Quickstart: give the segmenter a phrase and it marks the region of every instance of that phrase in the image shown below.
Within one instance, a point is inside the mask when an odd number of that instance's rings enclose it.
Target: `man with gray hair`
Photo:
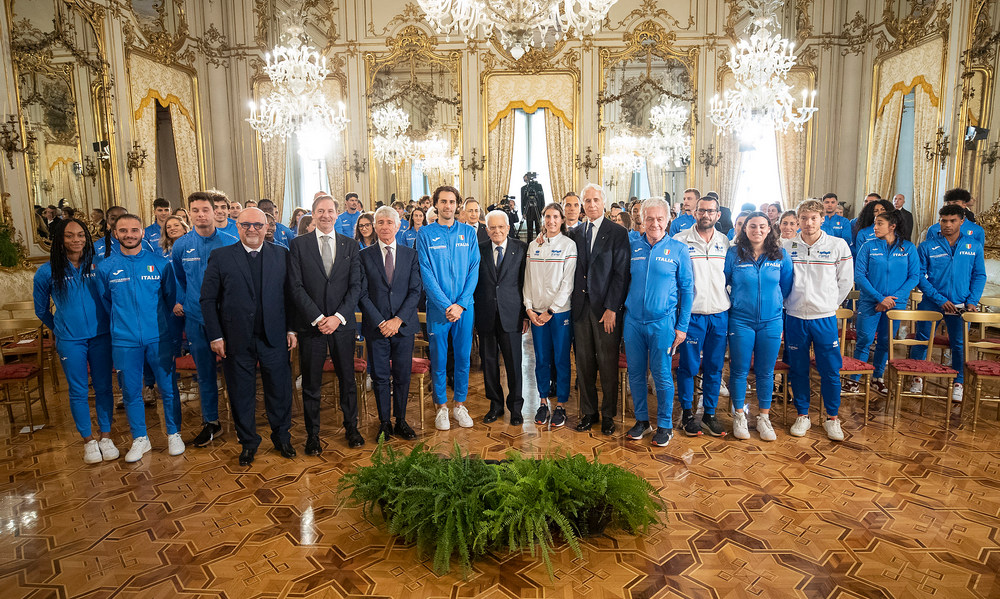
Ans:
[[[568,234],[577,244],[578,260],[571,302],[575,341],[578,383],[583,417],[575,429],[583,433],[600,421],[603,435],[612,435],[615,429],[613,419],[617,409],[618,388],[618,357],[622,334],[622,317],[628,285],[630,249],[627,230],[604,217],[605,197],[603,187],[589,183],[581,192],[583,208],[588,221]],[[603,396],[599,418],[596,382],[599,371]]]
[[[912,241],[913,224],[914,222],[912,213],[905,208],[905,195],[897,193],[893,198],[892,202],[901,219],[901,229],[897,234],[908,241]]]
[[[475,316],[475,327],[479,337],[480,354],[484,375],[485,393],[490,402],[490,408],[483,418],[483,423],[488,424],[502,417],[504,410],[504,396],[500,378],[499,356],[503,357],[508,387],[506,406],[510,413],[510,424],[516,426],[523,424],[522,410],[521,337],[527,330],[527,321],[522,300],[527,250],[527,245],[518,239],[507,236],[510,228],[507,213],[495,209],[486,215],[486,223],[489,239],[479,244],[480,256],[478,283],[474,294]]]

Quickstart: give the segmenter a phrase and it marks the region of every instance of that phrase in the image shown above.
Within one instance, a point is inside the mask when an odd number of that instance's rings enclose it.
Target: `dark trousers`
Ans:
[[[376,401],[379,419],[383,423],[388,423],[394,414],[398,423],[404,421],[412,370],[412,361],[414,342],[414,335],[403,336],[398,334],[388,338],[367,337],[369,364],[372,380],[372,386]]]
[[[619,388],[618,371],[618,359],[622,336],[622,320],[620,312],[613,333],[606,333],[599,317],[593,313],[589,300],[585,300],[581,317],[574,322],[574,327],[577,373],[582,414],[596,416],[598,412],[598,401],[596,384],[599,371],[603,396],[600,408],[601,418],[614,418],[616,413]]]
[[[484,375],[485,393],[490,403],[490,411],[503,413],[504,396],[500,378],[499,356],[503,357],[509,391],[506,398],[506,405],[509,413],[520,415],[523,407],[521,366],[522,358],[520,329],[510,332],[503,331],[499,315],[495,315],[492,330],[478,330],[481,364]]]
[[[353,327],[339,327],[332,335],[312,334],[300,334],[300,364],[303,378],[302,387],[304,419],[307,435],[318,436],[320,428],[320,392],[322,383],[323,369],[328,349],[339,383],[340,406],[343,416],[344,427],[348,430],[357,429],[357,406],[356,387],[354,379],[354,360],[355,332]]]
[[[227,348],[227,356],[223,361],[223,369],[228,389],[232,414],[239,442],[244,448],[256,450],[262,440],[256,431],[256,391],[257,367],[259,363],[264,396],[265,413],[271,429],[270,439],[277,446],[284,442],[291,442],[289,433],[292,397],[290,360],[287,346],[271,347],[262,339],[255,337],[250,346],[243,348]]]

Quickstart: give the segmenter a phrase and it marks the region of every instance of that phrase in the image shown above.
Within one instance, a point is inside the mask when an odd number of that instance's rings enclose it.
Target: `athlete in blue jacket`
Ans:
[[[144,238],[147,243],[154,248],[158,247],[160,239],[163,233],[163,227],[166,221],[171,215],[171,210],[169,202],[163,198],[156,198],[153,203],[154,218],[154,222],[145,228]]]
[[[895,210],[878,215],[873,226],[876,238],[861,245],[855,261],[855,286],[860,292],[856,317],[857,338],[854,353],[854,359],[868,361],[871,343],[878,338],[874,355],[873,387],[879,393],[884,394],[888,391],[882,379],[887,362],[890,335],[888,325],[887,310],[905,309],[911,293],[921,277],[921,268],[916,246],[896,234],[903,224],[900,216]],[[893,338],[898,330],[898,321],[892,332]]]
[[[657,430],[652,439],[652,445],[667,446],[672,436],[672,416],[674,389],[672,371],[672,356],[679,345],[684,342],[689,324],[694,296],[693,269],[687,245],[666,236],[670,213],[668,204],[662,198],[644,200],[640,213],[645,229],[645,235],[631,244],[631,279],[625,305],[623,336],[636,423],[625,436],[638,441],[650,428],[647,401],[646,368],[651,371],[656,388],[657,402]]]
[[[847,243],[849,247],[852,246],[853,237],[851,223],[847,218],[836,214],[836,210],[838,203],[838,197],[832,193],[827,193],[822,199],[824,214],[821,230],[834,237],[838,237],[842,239]]]
[[[179,432],[181,417],[179,398],[175,392],[174,369],[174,345],[169,330],[169,315],[175,299],[175,281],[171,264],[159,254],[145,250],[142,245],[144,231],[141,220],[136,216],[127,214],[119,218],[116,224],[116,232],[121,244],[121,253],[108,258],[97,267],[97,281],[105,309],[110,315],[112,347],[115,367],[121,372],[122,393],[134,443],[125,458],[126,462],[136,462],[151,449],[147,433],[142,395],[142,373],[144,363],[151,368],[162,398],[170,455],[179,455],[185,451]]]
[[[769,412],[773,394],[774,369],[781,343],[783,324],[783,302],[791,292],[794,278],[792,261],[780,244],[776,229],[771,226],[769,218],[763,212],[755,212],[747,219],[742,234],[726,255],[724,270],[732,304],[729,315],[730,377],[730,394],[735,412],[733,428],[735,438],[749,439],[750,435],[744,408],[747,389],[747,378],[753,361],[756,381],[756,391],[759,410],[756,429],[762,441],[774,441],[776,436],[769,420]]]
[[[84,462],[91,463],[116,459],[120,454],[110,437],[113,412],[111,346],[107,314],[100,299],[93,264],[93,251],[89,232],[82,221],[71,219],[58,222],[53,229],[49,262],[41,265],[34,275],[33,294],[35,315],[54,333],[56,347],[67,382],[70,408],[77,430],[84,440]],[[93,437],[88,397],[88,365],[95,396],[95,406],[101,437],[99,441]],[[55,315],[50,308],[50,300],[55,306]]]
[[[188,196],[188,210],[194,229],[176,241],[173,248],[171,260],[176,281],[176,302],[173,311],[176,316],[185,318],[185,331],[197,372],[202,415],[204,427],[192,442],[197,447],[206,446],[222,429],[218,422],[218,389],[216,357],[206,336],[200,301],[200,290],[210,254],[214,249],[234,244],[239,240],[214,227],[214,209],[209,192],[197,191]]]
[[[434,191],[433,200],[438,216],[438,222],[420,228],[416,243],[421,274],[426,295],[427,328],[431,361],[434,398],[438,408],[434,426],[440,430],[451,428],[447,408],[446,381],[448,338],[452,340],[454,359],[454,400],[456,404],[452,414],[464,429],[474,425],[464,404],[468,392],[470,360],[474,314],[473,295],[478,282],[480,255],[475,231],[471,226],[455,221],[455,214],[462,201],[461,193],[452,186],[441,186]]]
[[[985,233],[982,227],[968,218],[965,218],[966,214],[966,206],[971,202],[971,195],[967,190],[960,188],[955,188],[945,192],[943,199],[944,205],[957,205],[963,208],[963,217],[964,221],[961,226],[962,235],[971,237],[981,244],[985,246]],[[934,223],[928,230],[926,234],[926,239],[941,235],[939,223]]]
[[[348,237],[354,238],[356,224],[361,212],[361,207],[358,193],[350,192],[345,197],[346,210],[340,213],[337,218],[335,225],[335,231]]]
[[[952,356],[952,367],[958,374],[952,396],[954,401],[961,401],[963,393],[964,367],[964,326],[960,310],[976,310],[985,286],[986,278],[983,246],[962,232],[964,209],[957,205],[945,205],[939,212],[940,236],[929,236],[918,248],[923,275],[917,285],[925,296],[917,308],[924,310],[935,310],[943,312]],[[928,340],[930,332],[930,323],[917,323],[916,339]],[[926,348],[916,346],[911,349],[910,358],[923,359],[926,354]],[[922,380],[916,376],[911,387],[911,392],[921,392]]]
[[[690,188],[685,190],[682,197],[681,212],[670,224],[668,234],[671,238],[675,236],[679,233],[697,224],[697,219],[693,214],[697,203],[701,196],[700,191],[694,188]]]

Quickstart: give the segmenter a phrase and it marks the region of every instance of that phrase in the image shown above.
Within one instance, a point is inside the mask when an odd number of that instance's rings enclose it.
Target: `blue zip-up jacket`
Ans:
[[[986,277],[983,246],[969,236],[962,235],[952,247],[945,238],[938,236],[930,237],[919,246],[918,251],[923,276],[919,280],[918,286],[925,296],[939,306],[950,300],[956,304],[978,304],[986,284]]]
[[[162,234],[162,227],[157,223],[155,222],[145,228],[144,239],[146,241],[151,245],[155,247],[158,243]]]
[[[104,238],[100,236],[94,243],[94,261],[95,266],[105,259],[105,253],[106,247]],[[120,243],[115,237],[110,237],[112,250],[109,257],[120,253]],[[158,247],[152,244],[144,237],[141,243],[143,249],[155,253]]]
[[[852,227],[851,222],[846,217],[835,215],[829,216],[825,216],[821,228],[825,232],[829,235],[843,239],[851,248],[852,244]]]
[[[781,259],[773,260],[762,254],[757,260],[739,260],[736,246],[728,250],[725,260],[724,270],[732,304],[728,317],[747,323],[760,323],[782,318],[785,298],[791,293],[794,279],[794,265],[786,251],[781,249]]]
[[[674,329],[684,332],[688,329],[694,297],[694,278],[689,246],[666,236],[654,245],[650,245],[645,234],[630,243],[631,251],[630,269],[631,279],[625,303],[626,316],[642,323],[655,322],[671,316],[675,319]]]
[[[228,234],[238,239],[239,235],[238,228],[236,221],[230,218],[227,223],[226,227],[218,227],[216,224],[216,229],[223,232]]]
[[[109,332],[109,324],[108,315],[101,300],[94,266],[86,274],[82,274],[82,269],[74,267],[71,263],[67,264],[69,270],[64,278],[65,286],[62,294],[55,294],[50,263],[44,263],[37,269],[33,281],[33,298],[35,315],[55,334],[56,339],[73,340],[89,339]],[[53,314],[50,307],[50,297],[57,311]]]
[[[182,304],[185,317],[191,319],[200,324],[204,324],[200,302],[200,295],[203,278],[210,254],[215,249],[237,243],[238,239],[216,228],[211,236],[203,237],[194,229],[175,241],[171,257],[176,284],[176,303]]]
[[[874,232],[874,226],[872,225],[859,230],[855,237],[854,242],[851,246],[852,254],[857,259],[860,249],[868,242],[877,238]]]
[[[978,224],[966,219],[961,226],[961,231],[963,236],[970,237],[974,239],[981,245],[985,246],[985,233],[983,228]],[[929,227],[925,238],[930,240],[932,236],[937,237],[941,237],[940,228],[940,223],[935,223]]]
[[[628,230],[628,238],[630,243],[635,240],[640,238],[643,235],[638,231],[632,230]]]
[[[360,209],[353,214],[346,212],[340,213],[336,219],[334,228],[337,233],[353,238],[354,236],[356,223],[361,213]]]
[[[400,222],[400,228],[398,233],[397,234],[400,232],[404,232],[408,230],[410,226],[409,221],[401,217]]]
[[[113,345],[123,347],[141,347],[171,336],[169,316],[175,302],[175,279],[171,263],[159,254],[143,250],[133,256],[115,255],[102,262],[97,268],[97,279],[104,307],[110,315],[110,322]]]
[[[295,237],[295,233],[293,232],[286,226],[281,223],[276,223],[276,228],[274,236],[275,244],[280,245],[288,250],[290,241]]]
[[[415,247],[418,231],[412,229],[408,229],[405,231],[399,231],[396,236],[397,243],[411,248]]]
[[[668,233],[671,238],[678,233],[695,225],[697,221],[692,215],[682,214],[671,222]]]
[[[855,263],[855,285],[860,291],[859,301],[870,306],[880,303],[886,297],[893,296],[897,298],[896,309],[905,309],[912,291],[917,285],[921,277],[921,268],[917,248],[909,241],[899,239],[891,249],[883,239],[874,238],[860,247]]]
[[[475,230],[470,226],[456,221],[450,228],[437,223],[422,226],[417,235],[416,247],[427,302],[428,312],[433,311],[443,314],[450,305],[457,304],[467,311],[473,306],[473,295],[478,282],[480,254]]]

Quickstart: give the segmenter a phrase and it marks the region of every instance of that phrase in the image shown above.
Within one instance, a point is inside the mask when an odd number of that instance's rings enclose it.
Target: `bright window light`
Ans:
[[[760,137],[755,146],[742,152],[742,158],[736,193],[730,205],[735,217],[743,203],[752,203],[756,207],[763,203],[781,202],[782,198],[779,179],[776,143],[774,134]]]

